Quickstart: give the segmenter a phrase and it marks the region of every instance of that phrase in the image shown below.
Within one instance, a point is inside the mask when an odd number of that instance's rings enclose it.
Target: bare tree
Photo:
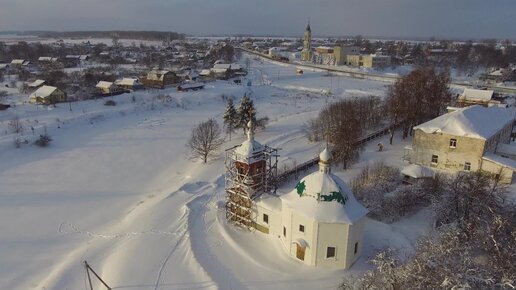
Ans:
[[[329,105],[322,110],[317,118],[308,122],[308,139],[312,141],[318,141],[325,140],[331,145],[335,160],[343,164],[345,170],[351,161],[352,162],[358,158],[361,149],[363,145],[357,143],[357,140],[362,137],[365,130],[377,127],[380,122],[382,113],[380,100],[376,97],[347,99]]]
[[[398,80],[390,88],[386,99],[388,112],[391,118],[391,124],[396,124],[402,120],[403,138],[412,134],[412,127],[439,116],[444,110],[451,100],[451,94],[449,90],[450,77],[448,71],[438,72],[433,68],[426,68],[422,67],[415,70]],[[391,134],[394,131],[392,127]],[[392,143],[392,134],[391,136],[391,145]]]
[[[201,158],[205,164],[210,156],[211,158],[217,151],[223,143],[223,139],[221,136],[222,131],[220,127],[216,121],[212,119],[208,119],[210,120],[201,123],[192,129],[192,134],[186,146],[190,149],[192,159],[193,158]]]
[[[504,188],[498,184],[498,180],[486,173],[478,172],[476,173],[463,173],[444,179],[443,188],[432,193],[434,202],[432,209],[439,220],[436,229],[428,236],[419,241],[415,253],[407,258],[401,258],[389,249],[380,252],[371,261],[376,267],[357,279],[346,278],[340,289],[516,289],[516,212],[513,204],[504,202]]]
[[[15,115],[14,119],[10,120],[8,124],[8,128],[9,127],[11,132],[14,133],[21,134],[23,131],[23,125],[19,117]]]

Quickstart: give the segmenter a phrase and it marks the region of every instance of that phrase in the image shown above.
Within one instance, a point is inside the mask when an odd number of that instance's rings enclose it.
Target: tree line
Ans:
[[[126,39],[145,40],[160,41],[166,39],[174,40],[181,39],[185,39],[185,34],[180,33],[171,31],[125,31],[116,30],[112,31],[65,31],[61,32],[53,31],[28,31],[24,34],[31,35],[35,35],[40,37],[53,38],[70,38],[74,37],[87,38],[111,38],[115,35],[121,39]]]

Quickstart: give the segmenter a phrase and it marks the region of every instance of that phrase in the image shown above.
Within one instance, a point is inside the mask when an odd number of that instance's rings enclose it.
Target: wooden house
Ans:
[[[54,104],[59,102],[63,102],[67,100],[67,96],[65,92],[60,89],[56,87],[50,86],[46,86],[44,85],[38,89],[29,96],[29,103],[36,104],[46,104],[44,105]]]
[[[143,84],[136,78],[125,78],[115,81],[115,83],[116,85],[121,88],[128,90],[134,90],[138,89],[143,88]]]
[[[13,59],[10,64],[11,64],[12,67],[24,67],[29,65],[30,63],[30,61],[29,60],[19,59]]]
[[[497,104],[501,102],[493,99],[494,95],[494,90],[485,90],[465,88],[463,93],[458,96],[457,103],[457,107],[465,107],[473,105],[480,105],[485,106]]]
[[[104,96],[116,95],[121,93],[124,91],[123,90],[112,82],[103,81],[99,81],[96,87],[100,94]]]
[[[160,88],[164,88],[168,86],[172,86],[177,84],[180,82],[180,78],[173,72],[166,70],[154,69],[149,71],[146,77],[142,78],[142,82],[144,86],[149,87]]]

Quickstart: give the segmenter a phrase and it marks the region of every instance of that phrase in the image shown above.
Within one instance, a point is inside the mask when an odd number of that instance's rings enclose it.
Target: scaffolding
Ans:
[[[277,177],[278,149],[273,148],[266,146],[260,151],[249,157],[238,154],[235,149],[241,145],[239,145],[226,150],[225,165],[225,181],[226,199],[225,208],[227,221],[236,225],[252,230],[255,226],[254,220],[256,219],[255,214],[256,213],[254,201],[263,193],[276,194],[277,184]]]

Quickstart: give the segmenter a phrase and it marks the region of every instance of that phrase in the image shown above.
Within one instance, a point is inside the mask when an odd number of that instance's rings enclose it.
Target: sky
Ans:
[[[173,31],[194,35],[226,35],[239,34],[300,36],[303,32],[309,18],[314,36],[350,36],[357,35],[387,37],[422,37],[478,39],[483,38],[505,38],[516,39],[516,0],[115,0],[0,0],[0,31],[11,30],[55,30],[59,31],[80,30],[150,30]]]

